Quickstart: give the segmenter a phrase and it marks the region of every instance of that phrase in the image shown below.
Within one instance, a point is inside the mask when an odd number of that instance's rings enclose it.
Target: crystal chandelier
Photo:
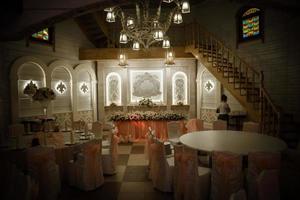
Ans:
[[[119,6],[111,7],[103,10],[107,12],[106,21],[111,23],[116,21],[116,18],[119,17],[121,22],[121,30],[119,40],[120,44],[127,44],[128,42],[132,42],[132,50],[140,50],[140,48],[148,49],[152,45],[156,43],[162,42],[162,47],[167,49],[171,47],[171,43],[168,36],[165,35],[172,23],[179,24],[183,22],[182,14],[190,12],[190,6],[188,0],[157,0],[157,8],[151,9],[149,4],[150,0],[134,0],[135,8],[135,13],[133,14],[129,11],[133,10],[127,9],[127,13]],[[169,4],[171,8],[168,9],[164,12],[162,12],[162,4],[164,3]],[[174,4],[173,8],[170,4]]]

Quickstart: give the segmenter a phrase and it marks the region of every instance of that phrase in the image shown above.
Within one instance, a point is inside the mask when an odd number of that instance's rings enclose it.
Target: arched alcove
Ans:
[[[105,92],[106,100],[106,105],[108,106],[112,104],[113,103],[117,105],[121,105],[122,93],[121,88],[121,78],[119,74],[115,72],[110,72],[106,77],[106,82],[105,80],[106,88]]]
[[[173,105],[182,104],[188,104],[188,95],[187,80],[187,76],[184,72],[181,71],[175,72],[172,77],[172,103]]]

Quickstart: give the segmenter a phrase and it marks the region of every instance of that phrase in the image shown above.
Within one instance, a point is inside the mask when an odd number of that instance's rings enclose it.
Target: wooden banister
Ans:
[[[253,105],[252,109],[256,109],[259,114],[260,112],[260,121],[262,129],[262,133],[277,136],[279,135],[280,125],[280,113],[278,109],[274,104],[264,87],[264,77],[262,72],[260,73],[239,56],[237,52],[228,47],[225,43],[216,37],[215,35],[195,22],[190,24],[187,24],[185,29],[188,30],[185,35],[186,44],[191,45],[210,63],[213,68],[217,66],[217,71],[221,71],[224,77],[227,76],[227,82],[233,84],[235,89],[236,84],[239,84],[239,88],[240,95],[245,95],[248,102]]]

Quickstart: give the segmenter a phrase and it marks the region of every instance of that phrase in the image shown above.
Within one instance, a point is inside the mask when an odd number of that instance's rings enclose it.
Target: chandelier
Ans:
[[[148,49],[152,45],[161,42],[162,48],[170,49],[171,43],[168,36],[165,34],[168,30],[172,23],[179,24],[183,22],[182,14],[190,12],[190,3],[186,0],[157,0],[156,7],[153,9],[149,4],[150,0],[134,0],[135,9],[126,9],[127,13],[120,6],[116,6],[104,9],[105,12],[107,12],[106,17],[106,21],[111,23],[115,22],[117,17],[120,18],[121,26],[121,30],[119,40],[120,44],[126,44],[130,42],[132,43],[132,50],[140,50],[141,48]],[[162,3],[170,4],[167,7],[165,12],[162,12]],[[155,1],[152,1],[155,5]]]

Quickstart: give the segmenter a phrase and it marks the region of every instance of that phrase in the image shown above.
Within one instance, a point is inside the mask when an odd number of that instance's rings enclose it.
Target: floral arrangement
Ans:
[[[142,106],[144,106],[151,107],[155,105],[155,103],[153,103],[153,101],[149,98],[144,98],[144,97],[139,101],[139,105]]]
[[[118,121],[137,120],[168,120],[166,121],[181,120],[186,119],[186,117],[185,115],[167,111],[161,112],[145,111],[147,112],[131,112],[133,113],[116,112],[116,113],[111,115],[109,118],[110,121]]]
[[[114,107],[118,106],[117,105],[116,103],[112,102],[112,104],[111,102],[109,106]]]
[[[32,96],[36,93],[37,89],[36,83],[35,85],[33,82],[34,81],[30,81],[26,86],[23,91],[23,93],[27,95]]]
[[[42,88],[37,89],[35,94],[34,94],[32,98],[34,99],[32,100],[39,101],[45,101],[54,100],[56,96],[53,90],[49,88],[44,87]]]

